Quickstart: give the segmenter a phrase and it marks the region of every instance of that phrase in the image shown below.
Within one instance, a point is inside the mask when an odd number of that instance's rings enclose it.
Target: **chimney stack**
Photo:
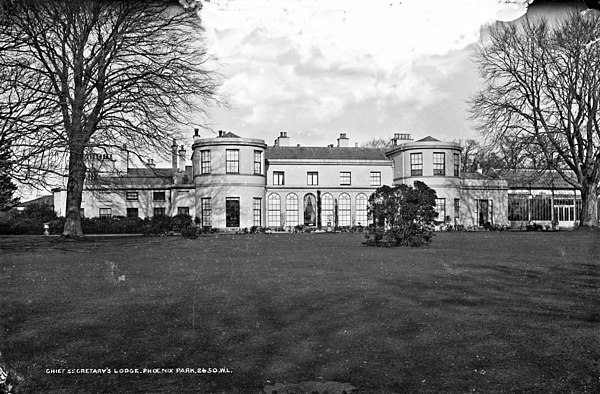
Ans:
[[[340,133],[340,136],[337,140],[338,144],[336,145],[339,147],[348,147],[349,145],[349,140],[346,136],[346,133]]]
[[[183,171],[185,170],[186,160],[186,151],[183,145],[182,144],[178,152],[179,162],[179,171]]]
[[[172,172],[175,173],[176,173],[178,168],[177,165],[177,143],[175,138],[173,138],[171,149],[172,157]]]
[[[275,146],[289,146],[289,142],[290,140],[288,136],[287,137],[287,132],[283,131],[279,133],[281,134],[280,135],[275,141]]]
[[[394,136],[392,140],[392,145],[395,146],[399,145],[399,141],[412,141],[411,134],[407,133],[394,133]]]
[[[155,168],[155,164],[153,159],[149,158],[148,160],[147,158],[147,164],[146,162],[147,167],[153,169]]]

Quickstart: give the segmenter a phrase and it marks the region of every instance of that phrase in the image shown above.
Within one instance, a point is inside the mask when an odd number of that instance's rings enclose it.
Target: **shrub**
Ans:
[[[406,185],[399,185],[394,187],[382,186],[373,193],[369,199],[369,211],[376,220],[377,226],[370,227],[365,236],[367,246],[408,246],[415,247],[424,246],[430,243],[433,237],[433,226],[437,214],[434,209],[436,196],[435,191],[422,182],[416,180],[414,188]]]
[[[184,238],[189,239],[193,239],[197,238],[199,228],[195,226],[187,226],[181,229],[181,236]]]

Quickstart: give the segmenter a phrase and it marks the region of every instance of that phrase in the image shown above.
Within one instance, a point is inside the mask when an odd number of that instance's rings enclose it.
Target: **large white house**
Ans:
[[[507,225],[522,225],[533,221],[548,225],[556,220],[563,227],[573,227],[578,222],[581,196],[553,173],[539,174],[527,172],[462,173],[460,163],[461,146],[453,142],[443,142],[429,136],[414,142],[408,134],[394,134],[391,148],[379,149],[350,146],[348,137],[342,133],[335,144],[324,147],[295,146],[285,132],[280,133],[271,147],[264,140],[244,138],[233,133],[220,131],[216,138],[201,138],[196,131],[192,148],[190,167],[185,147],[172,143],[172,167],[156,169],[151,162],[143,168],[133,168],[127,163],[121,165],[109,155],[93,156],[92,176],[83,195],[82,214],[86,216],[113,216],[144,217],[185,213],[197,218],[202,226],[234,230],[256,226],[275,228],[289,228],[297,225],[349,227],[368,224],[367,200],[375,189],[383,185],[413,184],[418,179],[435,190],[437,195],[436,206],[439,220],[466,226]],[[54,190],[55,210],[64,217],[66,196],[64,188]]]

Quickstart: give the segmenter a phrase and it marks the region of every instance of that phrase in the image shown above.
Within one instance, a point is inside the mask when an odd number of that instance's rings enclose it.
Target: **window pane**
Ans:
[[[434,152],[433,157],[433,174],[436,175],[445,175],[445,153]]]
[[[349,172],[340,172],[340,185],[351,185],[351,173]]]
[[[318,185],[318,172],[308,172],[307,175],[307,185]]]
[[[460,174],[460,155],[455,153],[453,156],[454,156],[454,176],[458,177]]]
[[[285,183],[284,176],[284,172],[276,171],[274,171],[273,174],[273,185],[284,185]]]
[[[184,214],[189,215],[189,207],[178,207],[178,214]]]
[[[164,201],[166,200],[165,193],[164,191],[155,191],[153,194],[153,200],[156,201]]]
[[[287,195],[286,200],[286,226],[295,226],[299,224],[298,220],[299,218],[299,207],[298,198],[296,194],[291,193]]]
[[[229,173],[239,173],[239,150],[226,150],[226,172]]]
[[[338,202],[338,226],[351,226],[351,199],[349,195],[344,193],[340,195]]]
[[[202,198],[201,201],[202,226],[205,227],[209,227],[212,225],[211,222],[211,198]]]
[[[422,153],[413,153],[410,155],[411,163],[411,176],[422,176],[423,174],[423,162]]]
[[[133,191],[131,192],[127,191],[129,192],[126,192],[126,200],[138,200],[138,192]]]
[[[201,174],[209,174],[211,171],[211,159],[210,150],[204,150],[202,151],[201,152]]]
[[[446,199],[444,198],[436,198],[435,201],[436,205],[435,209],[438,213],[438,217],[435,219],[438,221],[445,221],[446,219],[446,208],[445,203],[446,205]]]
[[[268,219],[267,225],[270,227],[281,227],[281,203],[279,194],[271,193],[268,198],[268,215],[267,219]]]
[[[139,216],[138,212],[138,208],[127,208],[126,212],[127,218],[138,218]]]
[[[368,224],[367,211],[367,207],[368,199],[366,195],[361,193],[357,195],[356,200],[356,225],[367,226]]]
[[[322,206],[321,215],[323,225],[332,226],[334,225],[334,199],[332,195],[328,193],[324,193],[321,199]]]
[[[262,216],[261,203],[261,199],[259,198],[254,198],[253,201],[253,225],[256,226],[261,226],[262,224],[261,218]]]
[[[254,151],[254,174],[261,174],[262,172],[262,168],[261,151]]]
[[[370,186],[381,186],[381,172],[370,172]]]

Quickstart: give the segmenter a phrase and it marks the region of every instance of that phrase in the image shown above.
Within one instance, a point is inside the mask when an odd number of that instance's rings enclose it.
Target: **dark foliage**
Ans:
[[[435,191],[422,182],[416,181],[413,187],[402,185],[392,187],[388,186],[383,186],[377,189],[371,196],[369,200],[369,212],[374,218],[377,225],[369,228],[365,236],[365,244],[369,246],[409,246],[414,247],[425,246],[431,242],[433,235],[433,224],[437,214],[434,209],[436,196]]]

